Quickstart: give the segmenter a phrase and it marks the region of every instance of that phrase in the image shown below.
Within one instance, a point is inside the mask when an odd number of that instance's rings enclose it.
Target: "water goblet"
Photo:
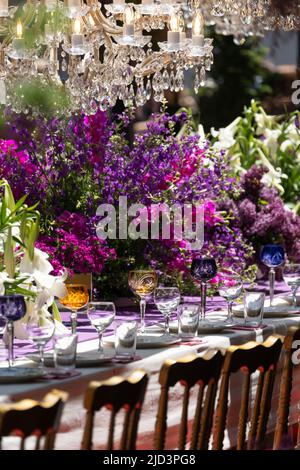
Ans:
[[[98,334],[99,340],[98,350],[100,357],[104,357],[103,345],[102,338],[104,330],[113,322],[115,318],[116,310],[114,303],[110,302],[90,302],[88,305],[87,315],[91,324],[94,326]]]
[[[270,245],[266,245],[262,246],[260,258],[263,264],[270,268],[269,275],[270,297],[270,306],[273,306],[274,291],[275,283],[275,269],[284,263],[285,256],[283,247],[280,245],[272,244]]]
[[[297,299],[296,294],[298,289],[300,285],[300,264],[288,264],[284,266],[283,273],[283,278],[288,287],[290,287],[290,288],[292,292],[292,303],[293,307],[297,307]]]
[[[241,295],[243,290],[243,283],[241,278],[239,275],[232,273],[223,273],[222,280],[220,281],[219,292],[220,296],[224,298],[227,302],[228,314],[227,318],[224,323],[234,324],[232,317],[232,307],[234,300],[238,299]]]
[[[84,307],[88,303],[89,299],[89,295],[88,290],[86,285],[80,284],[66,284],[67,292],[68,292],[66,297],[60,299],[60,303],[71,310],[71,328],[72,334],[76,334],[77,324],[77,314],[78,310]]]
[[[30,315],[27,321],[26,328],[28,333],[28,337],[31,342],[36,345],[39,353],[39,367],[43,369],[44,367],[44,347],[50,340],[53,337],[55,329],[55,322],[50,314],[34,314]]]
[[[165,319],[165,323],[164,334],[168,335],[170,334],[169,325],[170,317],[172,312],[177,310],[178,306],[180,302],[180,290],[176,287],[157,287],[154,294],[154,299],[156,306],[160,312],[164,315]]]
[[[143,334],[145,333],[145,322],[146,300],[147,296],[151,295],[154,291],[157,286],[158,278],[157,273],[152,270],[134,270],[129,272],[129,276],[128,280],[129,286],[134,294],[140,296],[140,310],[141,318],[140,333]]]
[[[215,277],[217,273],[217,267],[216,262],[214,258],[194,258],[192,262],[191,270],[191,274],[194,279],[201,282],[201,313],[200,322],[205,322],[206,308],[206,300],[207,282]]]
[[[8,365],[10,369],[13,365],[14,361],[14,321],[19,320],[25,316],[26,312],[26,305],[25,301],[24,296],[20,295],[4,295],[0,297],[0,315],[6,322],[6,326],[8,334]]]

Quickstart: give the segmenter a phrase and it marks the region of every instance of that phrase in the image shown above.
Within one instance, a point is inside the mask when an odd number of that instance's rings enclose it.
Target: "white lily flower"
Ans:
[[[31,260],[27,252],[24,255],[20,264],[20,273],[31,275],[36,284],[38,295],[36,301],[36,306],[39,311],[44,303],[49,307],[53,302],[55,297],[62,298],[67,295],[67,290],[64,283],[67,277],[67,272],[65,272],[60,276],[54,276],[49,274],[53,269],[52,264],[48,261],[49,255],[38,249],[35,249],[33,260]]]
[[[6,272],[0,272],[0,294],[1,296],[5,295],[5,287],[4,283],[9,280],[9,276],[8,275]]]
[[[273,127],[273,126],[276,122],[276,116],[267,115],[262,108],[260,108],[260,112],[254,114],[254,117],[257,124],[256,134],[259,135],[265,134],[266,130],[274,128]]]
[[[217,132],[213,127],[211,130],[211,135],[218,138],[218,141],[214,143],[213,148],[216,150],[226,150],[232,147],[235,143],[235,136],[234,138],[237,128],[237,127],[241,119],[242,118],[238,117],[228,126],[224,128],[220,128]]]
[[[278,145],[278,140],[280,136],[282,133],[280,129],[271,130],[266,128],[265,133],[265,139],[263,142],[264,144],[269,150],[271,157],[275,157],[279,144]]]

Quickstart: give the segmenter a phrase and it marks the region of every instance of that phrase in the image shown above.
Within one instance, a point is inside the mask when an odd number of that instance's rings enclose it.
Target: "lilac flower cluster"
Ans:
[[[237,201],[232,206],[234,217],[235,225],[241,229],[245,238],[251,242],[255,248],[258,256],[259,247],[264,244],[271,243],[282,243],[285,247],[288,258],[292,261],[300,261],[300,217],[290,210],[286,208],[280,196],[275,188],[270,188],[263,184],[262,181],[263,175],[269,171],[266,167],[253,165],[241,178],[241,193]]]

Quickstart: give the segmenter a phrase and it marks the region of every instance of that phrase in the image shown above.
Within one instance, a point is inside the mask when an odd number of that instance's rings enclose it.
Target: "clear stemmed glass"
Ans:
[[[146,300],[147,296],[153,293],[157,286],[158,278],[157,273],[152,270],[134,270],[129,272],[128,284],[134,294],[138,295],[140,298],[140,305],[141,321],[140,332],[141,334],[145,333],[145,320]]]
[[[160,312],[164,315],[165,319],[165,325],[164,334],[170,334],[169,328],[169,324],[170,316],[173,311],[176,311],[180,302],[180,290],[176,287],[158,287],[155,291],[154,295],[154,299],[156,306]]]
[[[261,250],[261,255],[260,257],[263,264],[270,268],[269,274],[270,296],[270,306],[273,306],[274,291],[275,281],[275,268],[281,266],[284,262],[285,256],[283,247],[280,245],[276,245],[264,245]]]
[[[86,285],[80,284],[66,284],[66,286],[68,293],[66,297],[60,299],[60,303],[71,310],[71,326],[72,334],[76,334],[77,324],[77,314],[78,310],[86,306],[89,300],[89,293]]]
[[[10,369],[13,365],[14,361],[14,321],[19,320],[25,316],[26,312],[26,305],[24,297],[21,295],[4,295],[0,297],[0,316],[6,320],[6,327],[8,334],[8,365]]]
[[[284,266],[283,273],[283,278],[287,286],[291,288],[292,296],[292,303],[295,308],[297,305],[297,299],[296,295],[297,291],[300,286],[300,264],[288,264]]]
[[[44,368],[44,347],[50,340],[53,337],[55,329],[55,322],[50,314],[42,315],[37,314],[29,316],[26,327],[28,333],[28,337],[31,342],[37,346],[39,354],[39,367]]]
[[[192,262],[191,270],[191,274],[194,279],[201,282],[201,315],[200,322],[204,322],[206,313],[206,300],[207,282],[215,277],[217,273],[217,267],[216,262],[214,258],[194,258]]]
[[[229,324],[234,324],[232,317],[232,307],[234,300],[236,300],[241,296],[243,289],[243,283],[241,278],[239,275],[231,273],[224,273],[221,281],[220,282],[219,293],[221,297],[225,298],[227,303],[228,313],[227,319],[224,321]]]
[[[98,334],[99,342],[98,351],[101,357],[104,357],[103,345],[102,338],[104,330],[113,322],[115,318],[116,310],[114,303],[110,302],[90,302],[88,305],[87,315],[91,324],[94,326]]]

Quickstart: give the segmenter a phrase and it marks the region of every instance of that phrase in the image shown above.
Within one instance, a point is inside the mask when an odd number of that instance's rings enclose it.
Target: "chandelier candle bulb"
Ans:
[[[24,48],[24,40],[22,36],[23,34],[23,30],[22,23],[19,21],[18,21],[16,29],[16,36],[13,40],[12,42],[12,46],[15,50],[19,50],[23,48]]]
[[[168,45],[178,45],[180,42],[179,23],[179,19],[177,15],[176,14],[172,14],[170,20],[170,29],[168,32],[167,38],[168,42]]]
[[[53,40],[54,36],[53,26],[50,24],[46,23],[44,29],[45,38],[48,40]]]
[[[74,22],[73,29],[74,33],[72,34],[71,39],[72,48],[80,47],[83,46],[83,42],[84,38],[83,34],[81,32],[81,28],[80,19],[77,18]]]
[[[192,45],[196,47],[203,47],[204,43],[204,34],[203,36],[204,28],[204,19],[201,13],[197,12],[193,20],[192,25]]]
[[[45,0],[45,5],[48,10],[54,10],[57,5],[57,1],[55,0]],[[0,1],[1,3],[1,0]]]
[[[126,5],[123,16],[123,23],[124,21],[123,30],[123,35],[133,37],[135,32],[134,27],[135,13],[132,7],[128,5]]]
[[[81,8],[81,0],[68,0],[66,1],[67,7],[72,8]]]
[[[0,17],[7,16],[8,16],[8,0],[0,0]]]

